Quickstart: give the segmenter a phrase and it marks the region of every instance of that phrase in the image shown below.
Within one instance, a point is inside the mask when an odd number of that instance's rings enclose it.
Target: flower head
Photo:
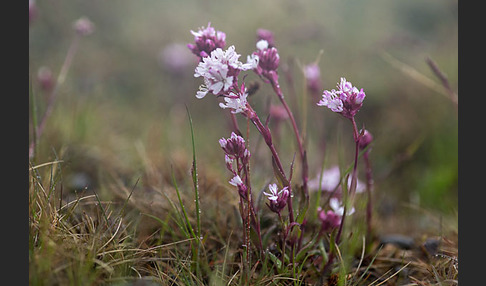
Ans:
[[[277,81],[278,76],[277,71],[279,64],[279,55],[277,49],[274,47],[269,45],[269,41],[263,39],[256,42],[257,51],[252,54],[258,56],[259,60],[258,65],[254,70],[259,76],[263,76],[269,80]]]
[[[73,27],[77,34],[81,35],[82,36],[87,36],[93,33],[95,28],[93,23],[87,18],[86,17],[82,17],[78,19],[78,20],[74,22]]]
[[[225,160],[227,164],[232,163],[236,158],[236,160],[240,159],[243,164],[247,164],[251,156],[250,151],[246,148],[245,141],[242,137],[232,132],[231,137],[227,139],[223,138],[219,139],[219,143],[225,154]]]
[[[281,210],[286,206],[288,198],[290,194],[288,187],[285,187],[281,190],[279,192],[276,184],[271,184],[267,187],[269,188],[269,193],[265,192],[262,193],[268,198],[269,202],[267,205],[273,212],[280,213]]]
[[[43,67],[40,67],[37,73],[37,79],[40,84],[41,87],[43,91],[50,92],[54,88],[55,82],[52,72],[50,68],[46,66],[41,66]]]
[[[274,45],[274,36],[272,31],[265,29],[260,28],[260,29],[257,30],[257,41],[264,40],[267,42],[269,47],[273,47]]]
[[[321,100],[316,105],[322,106],[326,106],[334,112],[342,114],[345,117],[350,119],[354,117],[361,107],[363,103],[365,96],[363,89],[359,90],[355,87],[343,77],[340,82],[337,86],[338,90],[332,89],[331,91],[327,90],[324,90]]]
[[[182,75],[186,70],[192,63],[190,55],[190,51],[188,51],[184,44],[176,43],[171,43],[164,47],[159,53],[158,58],[160,64],[164,68],[169,72],[176,75]]]
[[[320,69],[318,65],[316,63],[312,63],[310,64],[305,66],[304,69],[304,74],[307,84],[308,89],[313,92],[317,92],[322,89],[321,88]]]
[[[201,61],[205,57],[209,56],[214,49],[219,48],[224,48],[226,43],[225,42],[226,36],[225,32],[217,31],[208,23],[208,27],[201,27],[197,32],[191,31],[194,36],[194,44],[188,44],[187,46],[194,54],[198,56]]]
[[[205,83],[199,87],[199,91],[195,94],[197,98],[203,98],[209,91],[215,95],[229,95],[231,89],[237,86],[237,78],[240,72],[240,71],[252,69],[258,64],[258,57],[254,56],[247,58],[248,62],[244,64],[238,60],[241,55],[236,53],[234,46],[230,46],[225,52],[220,47],[211,52],[211,55],[203,58],[196,68],[195,71],[194,77],[203,77]]]

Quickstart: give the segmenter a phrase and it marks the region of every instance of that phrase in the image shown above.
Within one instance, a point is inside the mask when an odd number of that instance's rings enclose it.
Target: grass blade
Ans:
[[[195,143],[193,126],[192,122],[192,118],[189,111],[187,106],[186,105],[186,109],[188,116],[190,125],[192,144],[193,161],[192,164],[192,172],[191,170],[195,194],[196,219],[196,224],[197,228],[196,229],[197,236],[199,239],[200,235],[200,216],[201,212],[199,204],[198,180],[197,175],[197,163],[196,158]]]

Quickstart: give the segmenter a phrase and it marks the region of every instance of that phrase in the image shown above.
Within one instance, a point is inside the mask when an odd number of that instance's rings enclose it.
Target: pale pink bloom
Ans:
[[[311,63],[313,64],[306,65],[304,68],[304,75],[306,79],[307,85],[307,86],[311,91],[316,93],[320,91],[321,89],[321,75],[319,66],[315,63]]]
[[[214,49],[209,57],[204,57],[197,67],[196,66],[194,77],[203,77],[205,83],[199,87],[199,91],[195,94],[197,98],[202,98],[209,92],[215,95],[229,95],[230,90],[237,85],[237,78],[241,70],[242,71],[252,69],[258,65],[258,56],[251,56],[247,57],[248,62],[244,64],[238,60],[240,55],[236,53],[234,46],[230,46],[225,52],[220,48]]]
[[[350,119],[353,118],[362,106],[365,95],[363,89],[360,90],[352,85],[351,82],[347,81],[343,76],[340,82],[337,86],[338,90],[331,89],[331,91],[325,90],[322,95],[322,99],[316,105],[322,106],[326,106],[334,112],[339,113],[345,117]]]
[[[339,227],[340,225],[342,216],[335,213],[331,210],[326,211],[319,207],[317,210],[318,212],[318,218],[321,222],[321,227],[324,232],[329,232]]]
[[[164,47],[159,54],[158,59],[160,64],[170,72],[175,74],[179,74],[183,72],[192,64],[194,59],[190,56],[191,54],[183,44],[177,43],[171,43]]]
[[[85,17],[81,17],[76,21],[74,22],[73,27],[76,32],[77,33],[82,36],[86,36],[92,34],[94,31],[94,25],[89,19]]]

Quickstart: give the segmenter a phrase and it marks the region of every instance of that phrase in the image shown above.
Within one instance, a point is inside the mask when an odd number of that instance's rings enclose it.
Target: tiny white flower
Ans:
[[[239,185],[243,185],[243,183],[241,179],[238,175],[234,176],[229,182],[231,185],[238,187]]]
[[[250,70],[254,69],[258,66],[259,60],[259,59],[258,55],[251,54],[253,55],[247,55],[247,63],[243,64],[242,64],[240,68],[243,70]]]
[[[331,198],[329,202],[330,207],[331,207],[336,214],[342,216],[344,212],[344,208],[338,198]],[[347,215],[351,215],[352,214],[355,212],[355,208],[353,207],[352,206],[351,210],[348,210]]]
[[[278,189],[276,184],[269,184],[268,188],[269,188],[270,193],[263,192],[263,194],[267,196],[269,200],[273,201],[277,201],[278,199]]]
[[[229,97],[224,97],[225,103],[220,103],[219,106],[224,109],[229,108],[233,109],[231,112],[234,114],[243,112],[247,110],[246,103],[247,105],[247,98],[248,94],[246,93],[240,94],[239,96],[232,92],[231,92]]]

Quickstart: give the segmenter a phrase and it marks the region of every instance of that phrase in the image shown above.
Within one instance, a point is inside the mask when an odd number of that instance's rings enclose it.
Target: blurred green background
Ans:
[[[314,106],[318,99],[303,96],[305,90],[301,67],[316,60],[322,50],[319,60],[323,89],[333,89],[341,77],[345,77],[368,95],[357,117],[358,127],[365,125],[375,138],[371,154],[379,212],[386,216],[400,205],[410,204],[447,213],[457,213],[458,173],[458,124],[457,109],[426,62],[430,57],[447,77],[453,90],[458,91],[458,2],[453,0],[399,1],[378,0],[288,1],[194,1],[182,0],[162,1],[36,0],[37,12],[29,28],[29,69],[32,90],[37,102],[39,115],[45,108],[45,96],[36,77],[39,68],[47,65],[57,77],[74,34],[72,23],[84,15],[95,24],[95,33],[82,39],[65,82],[60,88],[58,100],[40,144],[36,163],[43,163],[63,154],[65,179],[84,173],[85,182],[95,185],[106,172],[121,172],[132,178],[145,169],[142,152],[163,170],[178,160],[191,160],[190,132],[185,105],[191,113],[194,123],[199,168],[203,174],[216,174],[224,184],[228,176],[217,139],[231,135],[224,113],[212,95],[198,101],[194,95],[202,79],[192,77],[198,61],[184,46],[194,40],[190,31],[209,24],[226,33],[227,46],[234,45],[242,60],[255,49],[256,29],[261,28],[273,31],[281,60],[280,79],[283,90],[302,125],[303,98],[307,98],[308,123],[306,129],[311,176],[317,175],[323,160],[321,140],[326,139],[326,164],[336,162],[339,151],[352,163],[353,142],[350,123],[325,108]],[[289,125],[281,133],[281,150],[286,164],[290,164],[295,147]],[[252,97],[256,110],[262,112],[269,99],[278,103],[269,88],[262,85],[258,93]],[[287,66],[293,79],[296,98],[282,71]],[[245,81],[258,81],[257,77],[250,73]],[[256,130],[252,129],[253,142],[257,142]],[[239,117],[241,126],[246,126],[244,119]],[[339,150],[351,150],[350,154]]]

